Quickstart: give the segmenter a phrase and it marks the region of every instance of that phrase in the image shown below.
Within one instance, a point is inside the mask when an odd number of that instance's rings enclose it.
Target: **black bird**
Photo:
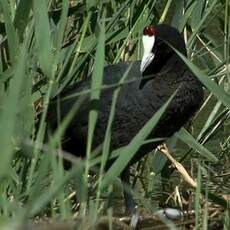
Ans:
[[[169,98],[177,89],[177,91],[175,95],[162,117],[151,133],[150,138],[167,138],[171,136],[183,126],[200,106],[203,98],[203,92],[202,85],[199,81],[171,47],[173,47],[186,56],[186,49],[184,39],[177,30],[169,25],[161,24],[154,26],[148,26],[144,28],[143,35],[143,39],[144,53],[141,61],[129,62],[125,62],[107,66],[104,69],[103,84],[108,86],[119,82],[129,66],[133,64],[126,79],[130,82],[122,86],[117,100],[115,116],[112,127],[111,150],[127,145],[143,126],[153,115]],[[77,156],[85,156],[88,124],[88,114],[91,107],[90,99],[88,96],[74,118],[69,125],[64,136],[67,141],[63,145],[63,149]],[[113,87],[102,90],[100,100],[98,104],[98,117],[92,145],[94,149],[103,142],[110,110],[113,92],[115,88]],[[67,88],[58,96],[61,98],[80,92],[84,89],[90,89],[91,80],[90,77]],[[158,146],[162,142],[154,143],[142,145],[129,164],[130,165],[138,161],[146,154]],[[48,113],[48,124],[51,130],[54,130],[57,125],[57,105],[55,98],[51,104]],[[68,100],[60,100],[60,114],[61,120],[68,113],[77,99],[72,97]],[[124,193],[125,196],[126,208],[129,211],[134,208],[134,204],[127,193]],[[127,167],[121,175],[121,179],[128,183],[129,181],[129,171]]]

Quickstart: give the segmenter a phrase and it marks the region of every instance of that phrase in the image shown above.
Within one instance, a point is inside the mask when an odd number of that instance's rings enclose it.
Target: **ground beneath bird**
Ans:
[[[183,217],[176,220],[167,220],[166,222],[155,213],[150,211],[143,207],[141,207],[141,200],[135,200],[140,203],[140,208],[138,208],[139,216],[139,221],[137,225],[137,229],[146,229],[144,230],[153,229],[164,229],[169,229],[169,226],[173,224],[179,229],[194,229],[196,220],[194,207],[195,191],[192,190],[182,182],[178,188],[181,192],[180,198],[183,202]],[[82,228],[88,230],[95,229],[100,230],[109,229],[109,223],[111,223],[114,230],[125,229],[132,229],[129,225],[131,218],[130,216],[123,216],[122,213],[117,212],[116,215],[110,218],[104,215],[100,216],[94,226],[92,226],[90,218],[86,216],[82,222],[78,217],[71,221],[62,222],[52,219],[48,216],[39,216],[31,221],[30,223],[23,226],[18,229],[39,230],[67,230],[78,229],[81,224],[85,227]],[[223,229],[224,218],[225,218],[224,208],[211,202],[207,202],[203,196],[201,196],[200,201],[199,223],[200,225],[200,230],[204,224],[205,206],[207,207],[207,217],[208,215],[207,229],[214,230]],[[221,177],[229,172],[227,167],[229,159],[224,158],[219,161],[223,167],[217,166],[220,174],[212,177],[211,174],[209,184],[211,192],[215,192],[222,191],[217,194],[222,196],[225,199],[229,201],[230,197],[226,189],[230,187],[230,182],[229,177],[226,176],[225,183],[223,183],[223,177]],[[172,178],[173,182],[167,186],[168,191],[164,191],[169,194],[165,206],[172,205],[177,203],[175,196],[171,193],[168,192],[173,190],[172,186],[178,185],[178,179],[175,174]],[[113,209],[122,211],[123,198],[121,196],[116,199],[115,205],[118,205]],[[157,203],[161,197],[158,195],[150,195],[149,199],[155,199],[151,201]]]

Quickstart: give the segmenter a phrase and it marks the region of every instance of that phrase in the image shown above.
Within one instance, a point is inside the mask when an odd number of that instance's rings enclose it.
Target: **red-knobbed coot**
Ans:
[[[203,98],[203,94],[202,85],[186,65],[179,57],[171,47],[173,47],[186,56],[185,42],[177,29],[165,24],[160,24],[156,26],[148,26],[144,28],[143,35],[143,40],[144,52],[142,61],[133,62],[127,78],[129,83],[123,85],[120,90],[117,102],[115,115],[112,127],[111,150],[127,145],[143,126],[153,115],[169,98],[177,89],[177,92],[158,123],[151,133],[150,138],[166,138],[171,136],[183,126],[200,106]],[[88,97],[81,106],[65,133],[65,139],[67,140],[63,145],[63,149],[77,156],[84,156],[86,151],[86,144],[88,124],[88,114],[92,105]],[[95,130],[92,147],[95,148],[103,142],[111,105],[113,93],[115,88],[113,87],[102,90],[100,99],[98,103],[98,119]],[[132,62],[123,62],[116,64],[104,67],[103,85],[117,84]],[[59,96],[60,98],[68,96],[87,88],[90,89],[91,82],[90,77],[83,81],[65,89]],[[132,159],[130,164],[135,163],[152,150],[159,144],[154,142],[143,145]],[[72,97],[68,100],[60,100],[60,115],[61,119],[68,113],[76,101],[76,97]],[[48,124],[51,129],[55,128],[57,124],[56,105],[55,100],[50,104]],[[125,197],[126,207],[128,211],[134,208],[134,204],[129,195],[124,193]],[[122,180],[127,183],[129,182],[129,172],[128,165],[121,176]]]

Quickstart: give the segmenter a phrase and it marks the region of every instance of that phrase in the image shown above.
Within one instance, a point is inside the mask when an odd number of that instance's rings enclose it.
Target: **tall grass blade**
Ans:
[[[21,110],[19,106],[22,92],[23,92],[25,83],[32,79],[26,79],[26,71],[25,69],[27,56],[25,44],[19,49],[19,60],[17,64],[15,64],[15,71],[9,85],[9,92],[8,96],[4,98],[3,104],[3,108],[0,115],[0,124],[1,130],[4,130],[4,132],[0,132],[0,143],[2,154],[0,164],[0,176],[4,176],[8,171],[10,167],[10,162],[13,156],[14,148],[20,140],[17,135],[21,133],[14,133],[17,129],[18,122],[17,120]]]
[[[218,159],[206,148],[195,140],[192,136],[186,129],[182,128],[180,131],[175,134],[180,140],[187,144],[195,150],[199,152],[200,155],[215,163],[218,162]]]
[[[53,68],[52,70],[53,62],[53,58],[51,53],[52,51],[52,45],[51,36],[50,25],[48,15],[47,2],[46,0],[42,0],[38,1],[37,0],[33,0],[33,8],[35,27],[35,34],[36,42],[37,54],[39,62],[41,66],[41,68],[46,76],[46,77],[50,78],[52,76]]]
[[[198,167],[197,184],[195,196],[195,229],[199,229],[200,227],[200,201],[201,185],[201,170],[200,161],[198,161]]]
[[[97,112],[98,106],[97,108],[100,96],[100,86],[102,85],[103,77],[104,62],[105,48],[105,32],[104,23],[100,24],[99,23],[100,33],[98,39],[98,43],[96,51],[94,67],[94,70],[92,75],[91,84],[91,94],[90,98],[91,102],[91,109],[89,113],[88,124],[88,133],[87,140],[86,157],[85,178],[85,184],[87,184],[88,176],[90,165],[91,152],[92,148],[94,130],[95,128],[98,116],[98,110]],[[85,208],[83,205],[83,215],[85,212]],[[84,204],[86,197],[87,199],[87,193],[83,203]],[[103,21],[104,19],[104,15],[102,19]]]
[[[5,25],[9,50],[10,60],[13,65],[17,60],[18,54],[18,38],[13,24],[13,20],[12,17],[13,17],[10,12],[10,6],[8,1],[6,0],[2,0],[0,3],[1,4],[4,18]]]
[[[116,104],[120,90],[120,87],[114,91],[112,99],[110,112],[108,122],[106,129],[105,137],[104,139],[102,151],[101,165],[100,168],[100,175],[98,184],[97,197],[97,201],[99,200],[101,192],[101,185],[104,171],[107,160],[108,160],[110,147],[111,137],[111,132],[113,119],[114,119]],[[122,84],[128,75],[129,72],[132,67],[132,64],[131,64],[120,80],[118,84]],[[98,207],[98,204],[97,205]]]
[[[14,17],[14,22],[15,28],[18,34],[19,40],[21,43],[23,40],[23,38],[24,32],[26,28],[29,21],[29,17],[30,11],[32,7],[32,1],[30,0],[20,0],[16,10],[15,19]]]

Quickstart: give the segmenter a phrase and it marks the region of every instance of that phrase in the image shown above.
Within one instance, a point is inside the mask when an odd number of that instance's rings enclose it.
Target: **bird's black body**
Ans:
[[[174,51],[164,41],[173,46],[186,56],[185,44],[177,31],[171,27],[164,25],[159,25],[155,28],[159,30],[154,47],[155,57],[151,63],[142,74],[140,71],[140,62],[126,62],[104,67],[103,85],[109,85],[118,83],[126,71],[130,64],[133,64],[126,79],[130,83],[124,84],[121,88],[116,105],[116,110],[112,127],[111,150],[127,145],[143,126],[158,110],[169,98],[177,89],[177,92],[159,122],[151,133],[150,138],[165,137],[170,137],[183,126],[200,106],[203,96],[202,85]],[[63,146],[65,150],[78,156],[85,156],[88,122],[88,114],[90,110],[90,101],[88,97],[84,102],[71,122],[65,134],[67,140]],[[93,149],[103,142],[110,111],[113,93],[115,88],[113,87],[108,89],[102,90],[98,106],[98,119],[94,135],[93,144]],[[91,82],[89,78],[66,89],[59,97],[65,97],[81,91],[90,87]],[[146,154],[156,147],[160,143],[150,143],[142,146],[131,161],[130,164],[135,163]],[[71,99],[62,101],[60,105],[61,119],[69,112],[76,100],[73,96]],[[49,110],[49,125],[53,130],[56,125],[56,104],[54,99]],[[143,76],[148,76],[144,80]]]
[[[128,144],[137,133],[143,126],[153,115],[169,98],[178,88],[178,92],[165,112],[162,118],[151,134],[151,138],[158,137],[169,137],[178,130],[181,126],[185,124],[191,116],[198,108],[202,99],[202,87],[200,83],[187,68],[178,68],[182,64],[180,59],[175,56],[173,61],[169,59],[170,63],[174,62],[174,66],[171,65],[172,70],[167,70],[167,67],[162,69],[162,72],[149,79],[140,90],[141,78],[141,73],[139,73],[139,68],[140,62],[134,62],[128,76],[127,81],[132,80],[128,83],[123,85],[120,91],[117,102],[115,115],[112,128],[112,134],[111,149],[115,149]],[[79,156],[84,156],[86,145],[88,122],[88,113],[90,109],[90,100],[86,99],[70,124],[66,132],[66,141],[64,145],[65,150]],[[93,149],[103,142],[111,105],[112,97],[115,87],[113,87],[102,91],[98,107],[98,118],[93,141]],[[127,62],[104,67],[104,78],[103,85],[109,85],[117,83],[123,75],[131,63]],[[86,80],[85,82],[77,84],[66,89],[61,95],[61,97],[66,97],[87,88],[90,89],[90,80]],[[76,96],[69,99],[65,100],[60,104],[61,117],[63,118],[70,110],[76,101]],[[133,160],[133,163],[138,160],[147,153],[157,146],[152,143],[142,147]],[[49,124],[55,125],[56,119],[56,114],[54,113],[49,116]],[[51,106],[56,107],[55,102]]]

